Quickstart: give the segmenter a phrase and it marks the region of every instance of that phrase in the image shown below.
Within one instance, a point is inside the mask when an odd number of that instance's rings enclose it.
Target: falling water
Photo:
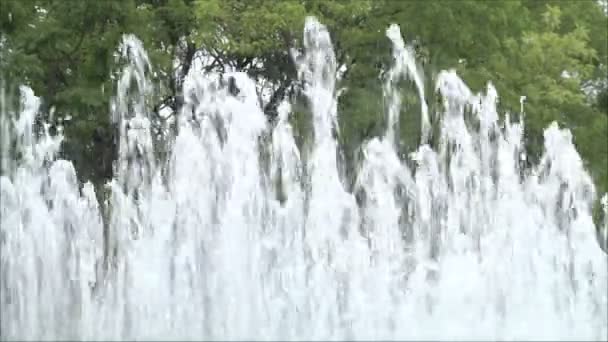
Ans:
[[[608,335],[607,260],[597,244],[590,212],[596,192],[568,133],[553,124],[545,130],[545,150],[538,166],[521,170],[523,124],[498,120],[496,90],[489,84],[485,93],[474,95],[452,70],[440,73],[436,83],[444,103],[441,112],[428,113],[420,74],[410,48],[404,44],[397,25],[387,29],[395,61],[384,86],[389,124],[385,135],[366,141],[352,193],[346,188],[338,170],[336,61],[327,29],[313,18],[306,20],[302,53],[297,57],[298,74],[310,104],[314,130],[312,147],[302,159],[290,125],[290,103],[281,103],[277,122],[269,126],[259,105],[254,82],[241,72],[219,75],[190,72],[183,86],[185,103],[179,117],[179,134],[174,137],[166,162],[155,158],[148,99],[154,91],[148,76],[152,67],[139,40],[125,35],[120,48],[126,63],[119,79],[111,114],[120,131],[119,154],[107,202],[101,207],[90,182],[80,188],[72,163],[56,158],[63,134],[50,135],[47,125],[39,137],[32,133],[39,102],[30,89],[23,87],[20,113],[2,112],[1,240],[0,305],[2,340],[81,339],[547,339],[605,340]],[[396,84],[402,78],[413,80],[419,92],[423,125],[421,146],[410,157],[416,164],[410,169],[394,149],[401,102]],[[438,146],[428,146],[431,114],[438,120]],[[233,77],[240,91],[235,95],[228,91],[223,79]],[[478,125],[467,124],[464,112],[470,112]],[[269,132],[271,140],[260,139]]]

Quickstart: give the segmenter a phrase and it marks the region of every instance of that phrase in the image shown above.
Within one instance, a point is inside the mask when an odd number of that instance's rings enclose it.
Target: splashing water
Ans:
[[[596,241],[590,212],[596,191],[567,132],[552,124],[545,132],[545,152],[538,167],[521,171],[523,125],[506,120],[500,124],[496,110],[497,93],[490,84],[485,94],[473,94],[452,70],[440,73],[436,86],[443,99],[443,111],[438,114],[438,148],[427,145],[430,127],[422,81],[410,48],[405,46],[396,25],[386,31],[393,44],[395,62],[384,87],[390,121],[385,135],[365,142],[353,194],[344,188],[338,169],[337,112],[335,89],[336,61],[327,29],[311,17],[305,23],[303,54],[297,58],[299,75],[311,105],[314,139],[309,158],[302,160],[289,122],[290,104],[282,103],[276,125],[270,128],[257,101],[254,82],[242,73],[232,73],[240,92],[235,96],[229,93],[219,75],[190,73],[184,83],[185,104],[166,165],[155,160],[146,99],[153,90],[147,75],[151,67],[139,40],[127,35],[120,48],[126,59],[113,108],[113,118],[120,128],[119,155],[106,212],[101,212],[91,183],[80,188],[71,162],[55,159],[62,135],[51,136],[46,128],[41,138],[34,138],[32,127],[39,102],[30,89],[22,88],[22,111],[0,117],[2,132],[1,221],[0,336],[3,340],[24,339],[404,339],[606,339],[608,333],[607,262]],[[400,100],[395,80],[407,77],[415,82],[422,103],[423,143],[411,157],[417,164],[412,171],[396,154],[395,145]],[[464,120],[465,110],[480,124],[474,130]],[[271,155],[266,161],[259,156],[265,146]],[[266,131],[273,135],[269,143],[259,139]],[[9,152],[21,158],[5,158]]]

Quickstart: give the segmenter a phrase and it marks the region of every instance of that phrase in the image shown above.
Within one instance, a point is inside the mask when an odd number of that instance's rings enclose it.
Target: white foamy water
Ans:
[[[440,113],[426,109],[421,74],[396,25],[387,29],[395,60],[384,87],[389,125],[384,135],[365,142],[352,194],[345,186],[339,170],[337,132],[336,61],[327,29],[313,18],[307,18],[298,69],[311,109],[314,132],[310,151],[300,151],[295,143],[289,102],[281,104],[277,121],[270,126],[261,110],[253,81],[242,73],[232,73],[240,92],[230,95],[220,75],[190,73],[184,83],[185,105],[180,113],[179,130],[166,161],[155,160],[147,99],[153,88],[147,76],[151,67],[140,41],[126,35],[120,50],[127,61],[118,84],[112,115],[120,130],[119,152],[114,179],[108,185],[107,212],[101,213],[92,184],[79,185],[71,162],[56,159],[62,135],[34,137],[32,130],[39,101],[27,87],[22,89],[22,107],[18,113],[2,112],[2,169],[7,171],[0,179],[1,212],[0,331],[1,340],[80,339],[191,339],[195,340],[358,339],[547,339],[608,340],[607,258],[598,245],[590,210],[596,193],[568,131],[552,125],[545,130],[545,152],[538,166],[521,170],[523,124],[500,120],[496,110],[497,92],[490,84],[483,94],[473,94],[453,71],[443,71],[435,82],[444,102]],[[401,102],[395,82],[404,77],[415,83],[422,103],[422,145],[411,156],[416,165],[410,170],[394,149]],[[437,118],[438,146],[426,145],[431,131],[429,116]],[[463,118],[467,109],[476,122],[472,126]]]

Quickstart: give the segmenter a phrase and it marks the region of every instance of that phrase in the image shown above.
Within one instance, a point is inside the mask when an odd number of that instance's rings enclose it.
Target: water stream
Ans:
[[[312,114],[313,140],[305,158],[296,143],[290,122],[291,104],[281,104],[277,121],[270,125],[260,107],[254,81],[238,71],[222,77],[234,77],[240,93],[232,95],[218,75],[190,72],[184,83],[185,102],[167,160],[156,159],[148,98],[153,90],[149,75],[151,67],[141,41],[126,35],[120,47],[125,61],[111,113],[120,130],[119,153],[107,203],[100,205],[90,182],[80,187],[71,161],[57,159],[63,133],[33,135],[39,100],[29,88],[22,87],[21,109],[1,112],[3,157],[10,153],[21,158],[2,158],[4,175],[0,177],[0,314],[0,340],[83,339],[190,339],[197,340],[272,339],[417,339],[547,339],[608,340],[608,263],[596,240],[590,208],[597,194],[567,131],[553,124],[544,131],[544,153],[539,164],[528,170],[521,170],[523,123],[498,119],[496,90],[490,84],[482,94],[473,94],[453,70],[440,73],[435,83],[444,103],[439,113],[427,109],[421,73],[396,24],[387,29],[395,61],[384,83],[388,124],[385,134],[364,142],[353,191],[346,188],[339,169],[337,132],[336,60],[327,28],[313,18],[306,19],[302,50],[295,59]],[[422,104],[422,141],[411,157],[416,165],[408,167],[395,150],[401,101],[397,81],[404,78],[414,82]],[[429,146],[430,118],[438,124],[438,146]],[[464,112],[470,112],[477,125],[467,124]],[[267,150],[269,158],[259,158]]]

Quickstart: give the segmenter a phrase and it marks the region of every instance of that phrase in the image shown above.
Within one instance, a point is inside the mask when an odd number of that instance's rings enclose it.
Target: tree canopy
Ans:
[[[608,191],[608,18],[604,1],[534,1],[530,0],[491,2],[472,1],[311,0],[293,1],[267,0],[124,0],[118,1],[0,0],[0,58],[1,77],[8,92],[19,84],[28,84],[43,100],[47,120],[63,120],[66,138],[63,148],[66,157],[74,161],[81,177],[101,184],[110,175],[112,132],[108,112],[114,85],[113,78],[118,67],[115,54],[122,34],[133,33],[142,40],[151,57],[157,89],[154,109],[157,113],[166,106],[176,113],[181,105],[181,85],[194,60],[201,59],[206,71],[243,70],[269,90],[272,96],[262,104],[270,119],[275,115],[277,105],[283,98],[292,97],[297,111],[305,112],[304,104],[298,105],[295,68],[289,49],[299,46],[305,17],[313,14],[330,29],[338,61],[346,70],[338,85],[346,90],[340,100],[340,139],[348,156],[363,139],[377,133],[384,121],[380,74],[390,63],[390,45],[383,32],[390,23],[399,24],[407,42],[413,43],[426,72],[426,86],[431,88],[436,74],[442,69],[454,68],[473,89],[479,91],[491,80],[500,94],[500,112],[519,113],[521,95],[526,95],[526,145],[532,160],[542,151],[542,131],[552,120],[572,130],[575,142],[601,193]],[[412,149],[418,141],[419,119],[415,105],[404,106],[401,131],[404,149]],[[302,132],[306,124],[302,115],[296,115],[296,125]],[[403,94],[408,97],[408,87],[404,85]]]

